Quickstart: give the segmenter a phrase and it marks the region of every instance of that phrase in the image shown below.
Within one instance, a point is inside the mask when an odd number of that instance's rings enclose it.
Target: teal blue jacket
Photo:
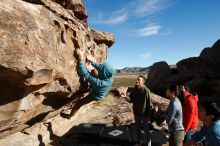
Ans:
[[[92,95],[96,100],[100,100],[104,98],[110,89],[112,85],[113,81],[113,75],[115,71],[108,63],[98,64],[94,62],[92,62],[92,66],[94,66],[94,67],[99,73],[98,77],[92,76],[90,72],[86,69],[84,61],[79,61],[79,72],[82,77],[83,77],[89,82],[92,89]]]
[[[204,140],[206,140],[206,142],[208,145],[209,146],[220,146],[220,120],[216,120],[218,121],[213,122],[209,127],[203,126],[199,132],[196,132],[193,136],[192,134],[192,138],[195,142],[199,143]]]

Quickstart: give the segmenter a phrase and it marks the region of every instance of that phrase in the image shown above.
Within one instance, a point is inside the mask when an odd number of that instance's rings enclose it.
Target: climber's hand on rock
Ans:
[[[88,55],[87,58],[88,61],[92,62],[96,62],[95,58],[91,55]]]
[[[84,54],[85,52],[78,48],[77,47],[76,51],[77,56],[78,54],[79,60],[85,60],[85,55]]]

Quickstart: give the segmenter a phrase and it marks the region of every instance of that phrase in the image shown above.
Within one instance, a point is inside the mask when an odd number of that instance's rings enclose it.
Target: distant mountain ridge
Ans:
[[[116,69],[116,74],[138,74],[136,73],[143,74],[147,74],[149,71],[151,67],[151,66],[147,67],[126,67],[122,69]],[[176,68],[176,65],[170,65],[170,68]]]
[[[116,74],[135,74],[133,73],[137,74],[135,73],[141,73],[145,74],[149,72],[150,67],[126,67],[122,69],[117,69],[116,72]]]

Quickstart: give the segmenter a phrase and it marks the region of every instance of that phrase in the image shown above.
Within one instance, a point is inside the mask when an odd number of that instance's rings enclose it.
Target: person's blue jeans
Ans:
[[[183,143],[184,143],[190,140],[192,135],[193,135],[193,132],[191,128],[188,132],[186,132]]]

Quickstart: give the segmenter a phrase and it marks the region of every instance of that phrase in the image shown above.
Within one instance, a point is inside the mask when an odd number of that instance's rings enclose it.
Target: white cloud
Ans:
[[[143,36],[150,36],[158,34],[161,27],[160,25],[156,24],[149,24],[147,27],[139,29],[140,30],[137,30],[138,35]]]
[[[141,54],[140,56],[142,60],[145,60],[151,57],[153,55],[150,53],[144,53],[146,54]]]
[[[139,17],[143,17],[152,15],[167,8],[171,5],[169,2],[169,0],[138,0],[138,1],[131,3],[130,6],[133,11],[131,12],[133,12],[132,16]]]
[[[94,24],[115,25],[121,24],[127,22],[129,22],[127,24],[131,26],[131,25],[136,26],[134,25],[138,23],[138,27],[136,30],[132,29],[127,29],[126,24],[124,28],[127,32],[126,35],[129,35],[129,31],[133,32],[132,33],[132,37],[134,35],[134,31],[138,36],[149,37],[147,36],[157,35],[161,35],[161,36],[165,35],[169,35],[173,32],[171,31],[162,30],[166,32],[161,32],[161,25],[157,24],[154,22],[155,14],[156,14],[166,9],[172,5],[173,5],[173,1],[172,3],[171,0],[135,0],[120,7],[122,8],[115,10],[110,11],[112,12],[102,12],[97,15],[93,18],[92,19],[92,23]],[[142,21],[145,20],[144,22]],[[145,25],[148,24],[147,26]]]
[[[151,16],[157,12],[161,11],[165,9],[170,6],[169,0],[136,0],[124,6],[121,7],[123,8],[116,10],[111,10],[114,12],[107,12],[101,13],[96,17],[93,19],[93,23],[100,24],[108,24],[113,25],[122,23],[132,18],[136,20],[147,16]]]
[[[105,20],[102,21],[102,23],[107,24],[119,24],[125,22],[127,19],[127,14],[123,14],[123,15],[115,17]]]
[[[108,24],[112,25],[119,24],[125,22],[128,18],[128,17],[127,13],[125,9],[121,9],[123,10],[120,10],[116,12],[110,14],[110,13],[104,15],[103,13],[100,13],[97,18],[96,18],[92,21],[97,24]],[[109,17],[110,16],[112,17]]]

